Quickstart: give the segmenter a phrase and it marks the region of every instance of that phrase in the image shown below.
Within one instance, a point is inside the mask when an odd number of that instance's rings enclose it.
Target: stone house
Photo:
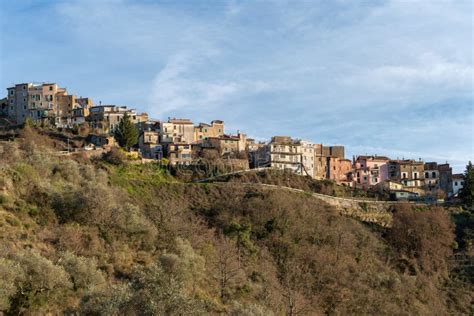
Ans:
[[[327,157],[328,165],[328,174],[327,178],[334,181],[339,184],[342,184],[346,186],[352,186],[352,177],[351,179],[352,164],[351,160],[347,159],[343,159],[338,157]]]
[[[194,126],[191,120],[187,119],[182,119],[172,118],[174,119],[169,118],[167,122],[161,122],[161,143],[184,143],[189,144],[194,143]]]
[[[236,157],[240,154],[246,152],[247,139],[245,134],[239,133],[236,135],[225,135],[217,137],[208,137],[202,140],[202,148],[213,148],[217,150],[221,157]]]
[[[444,191],[447,197],[451,197],[453,194],[453,188],[452,169],[448,163],[444,163],[446,164],[438,164],[439,184],[440,189]]]
[[[425,189],[428,194],[436,194],[436,192],[440,189],[439,176],[438,164],[435,162],[428,162],[424,164],[425,184]]]
[[[406,189],[413,189],[413,191],[424,192],[425,180],[424,165],[423,161],[419,160],[419,161],[407,159],[408,160],[393,160],[389,161],[389,178],[394,181],[402,183]]]
[[[164,152],[165,152],[166,156],[169,160],[170,165],[174,166],[181,165],[190,165],[193,160],[193,149],[191,143],[186,143],[182,142],[180,143],[170,143],[162,144]]]
[[[142,158],[161,160],[163,157],[163,150],[162,146],[159,142],[160,137],[159,132],[151,130],[147,130],[140,133],[139,140],[139,147]]]
[[[133,123],[138,124],[147,120],[148,118],[146,113],[137,114],[135,110],[129,109],[125,106],[107,105],[92,106],[89,111],[89,116],[87,119],[91,128],[97,130],[99,133],[112,134],[126,113],[128,114],[130,118]]]
[[[194,126],[194,141],[196,142],[200,142],[205,139],[211,137],[219,137],[224,135],[224,122],[220,120],[213,120],[210,124],[204,123],[200,123],[196,126]]]

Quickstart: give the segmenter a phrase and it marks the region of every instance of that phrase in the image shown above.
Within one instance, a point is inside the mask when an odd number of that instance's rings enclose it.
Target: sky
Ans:
[[[473,2],[460,0],[366,1],[332,0],[257,1],[191,0],[102,0],[60,1],[24,0],[20,1],[0,0],[0,90],[21,82],[56,82],[73,94],[91,97],[95,103],[125,105],[148,113],[152,118],[165,119],[169,117],[189,118],[196,122],[224,119],[227,132],[241,131],[258,140],[266,140],[275,135],[286,135],[328,145],[341,144],[346,146],[346,156],[371,154],[386,155],[394,159],[409,158],[451,163],[455,172],[462,172],[468,160],[474,160],[474,77]]]

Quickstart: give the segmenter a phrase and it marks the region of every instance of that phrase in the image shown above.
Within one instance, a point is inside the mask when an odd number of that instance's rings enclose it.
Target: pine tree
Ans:
[[[121,147],[128,149],[134,145],[138,142],[138,132],[132,121],[131,121],[129,116],[126,112],[114,132],[114,137]]]
[[[470,160],[467,166],[466,165],[466,170],[464,175],[463,176],[464,182],[463,187],[460,192],[459,195],[460,196],[462,200],[464,205],[471,209],[474,209],[474,171],[473,166],[471,161]]]

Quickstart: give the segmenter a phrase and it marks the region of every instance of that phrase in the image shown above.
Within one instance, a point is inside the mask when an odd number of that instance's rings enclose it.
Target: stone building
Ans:
[[[424,164],[425,184],[425,189],[428,194],[432,193],[433,194],[434,194],[440,189],[439,176],[438,164],[435,162],[428,162]]]
[[[91,128],[94,129],[99,133],[112,134],[125,114],[126,112],[133,123],[138,124],[147,120],[148,118],[146,113],[137,114],[135,110],[129,109],[125,106],[107,105],[100,105],[98,106],[94,106],[89,109],[89,116],[87,119]]]
[[[402,183],[406,189],[415,192],[424,193],[425,179],[424,168],[424,164],[422,160],[417,161],[408,159],[409,160],[392,160],[388,163],[389,165],[389,178],[394,181]]]
[[[189,144],[194,143],[194,126],[192,121],[188,119],[182,119],[172,118],[174,119],[169,118],[167,122],[161,122],[161,143],[184,143]]]
[[[202,147],[207,148],[213,148],[217,150],[220,156],[227,157],[236,157],[241,155],[239,154],[245,154],[247,142],[247,138],[245,134],[239,133],[236,135],[224,135],[217,137],[208,137],[202,140]]]
[[[204,123],[200,123],[196,126],[194,128],[194,141],[196,142],[200,142],[205,139],[211,137],[219,137],[224,135],[224,122],[220,120],[213,120],[210,124]]]
[[[192,144],[188,143],[180,142],[182,143],[175,142],[177,143],[168,143],[162,144],[164,152],[169,161],[172,166],[181,165],[190,165],[193,160],[193,151]]]
[[[163,158],[163,150],[162,146],[159,141],[160,137],[159,132],[152,130],[145,130],[140,133],[139,140],[139,146],[140,152],[143,158],[150,159],[154,159],[159,160]]]
[[[440,189],[444,191],[447,197],[451,197],[453,194],[453,188],[452,169],[448,163],[444,163],[446,164],[438,164],[439,184]]]

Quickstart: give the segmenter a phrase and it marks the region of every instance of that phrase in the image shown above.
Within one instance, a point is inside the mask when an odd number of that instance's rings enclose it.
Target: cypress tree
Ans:
[[[463,176],[464,182],[463,187],[460,192],[459,195],[462,200],[464,205],[469,209],[473,209],[474,207],[474,171],[473,166],[471,161],[470,160],[467,166],[466,165],[466,170],[464,175]]]
[[[126,112],[114,132],[114,137],[121,147],[125,148],[129,148],[138,143],[138,132],[132,121],[131,121],[129,116]]]

